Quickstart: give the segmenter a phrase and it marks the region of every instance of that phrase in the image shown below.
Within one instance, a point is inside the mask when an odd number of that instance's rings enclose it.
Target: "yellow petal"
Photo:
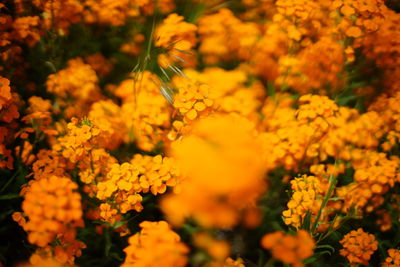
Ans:
[[[197,112],[193,109],[191,110],[187,113],[186,112],[186,117],[191,120],[194,120],[197,116]]]

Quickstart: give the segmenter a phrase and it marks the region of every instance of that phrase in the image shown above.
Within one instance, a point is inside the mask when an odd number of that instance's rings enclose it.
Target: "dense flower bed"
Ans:
[[[209,267],[278,266],[400,266],[400,18],[400,4],[396,1],[374,0],[53,0],[5,0],[0,6],[0,266],[122,266],[153,267],[205,266]]]

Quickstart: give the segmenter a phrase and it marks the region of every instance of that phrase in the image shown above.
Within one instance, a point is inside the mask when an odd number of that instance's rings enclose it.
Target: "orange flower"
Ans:
[[[83,227],[81,200],[81,196],[76,192],[78,185],[66,177],[51,176],[49,177],[32,181],[28,186],[26,190],[25,198],[22,204],[22,209],[26,218],[26,223],[22,222],[17,213],[13,216],[28,234],[28,241],[42,248],[49,249],[55,239],[60,245],[53,249],[54,256],[61,262],[66,262],[73,263],[75,256],[80,256],[81,250],[85,245],[81,242],[76,240],[76,227]]]
[[[378,247],[378,243],[375,239],[374,235],[364,232],[362,228],[360,228],[356,231],[354,230],[344,236],[344,238],[339,242],[343,245],[343,249],[340,250],[340,255],[345,256],[352,266],[356,266],[357,262],[364,265],[368,265],[368,262],[371,256]]]
[[[74,116],[85,116],[91,104],[102,97],[98,85],[98,78],[93,68],[89,65],[84,63],[81,58],[75,58],[68,61],[66,68],[48,76],[46,84],[47,91],[54,94],[58,97],[58,104],[64,109],[64,113],[68,119]],[[75,101],[72,106],[71,101]]]
[[[9,103],[12,99],[12,97],[10,89],[10,81],[6,78],[0,76],[0,111],[2,110],[5,105]]]
[[[37,154],[37,160],[33,164],[32,169],[34,177],[37,180],[46,178],[53,175],[56,176],[64,176],[66,171],[68,171],[68,165],[66,160],[55,152],[50,150],[40,150]]]
[[[157,28],[154,36],[155,40],[155,45],[165,49],[165,53],[159,55],[158,62],[163,68],[167,69],[179,63],[185,65],[186,67],[195,65],[194,57],[187,52],[196,46],[197,40],[196,36],[197,26],[193,24],[183,21],[184,17],[180,16],[175,13],[173,13],[166,17]]]
[[[47,250],[37,249],[30,257],[28,262],[16,265],[18,266],[16,267],[44,267],[42,266],[51,267],[73,267],[76,265],[71,264],[63,263],[59,261],[54,257],[51,255],[50,251]]]
[[[101,212],[100,215],[103,220],[114,223],[118,213],[123,214],[131,210],[135,210],[139,212],[144,208],[141,204],[142,198],[141,194],[150,192],[154,195],[165,193],[168,187],[180,187],[180,174],[178,170],[174,165],[174,161],[170,158],[159,155],[153,157],[136,154],[130,162],[126,162],[120,165],[116,163],[110,165],[108,172],[104,178],[97,182],[92,175],[89,168],[81,174],[81,178],[87,183],[96,182],[96,197],[101,200],[107,202],[100,205]]]
[[[349,5],[343,5],[340,9],[340,11],[343,15],[348,16],[349,16],[355,13],[355,9],[353,8]]]
[[[261,244],[263,248],[271,250],[273,257],[280,260],[285,263],[292,264],[296,267],[300,267],[304,266],[302,263],[303,260],[313,255],[313,250],[315,246],[315,242],[308,232],[304,230],[300,230],[294,235],[287,235],[280,231],[265,235],[261,240]]]
[[[291,182],[291,185],[293,192],[292,196],[290,200],[287,205],[288,209],[282,212],[282,216],[283,214],[285,224],[295,226],[293,227],[299,228],[302,221],[308,212],[310,212],[312,221],[317,214],[321,206],[323,197],[326,189],[324,187],[321,181],[317,177],[304,175],[302,177],[293,179]]]
[[[387,211],[383,210],[379,210],[375,213],[379,216],[377,220],[376,219],[376,224],[380,226],[380,230],[383,232],[387,231],[391,229],[393,224],[391,213]]]
[[[105,147],[108,141],[109,135],[102,127],[102,125],[97,125],[93,124],[90,120],[86,119],[80,121],[76,118],[72,118],[70,124],[69,122],[67,126],[68,130],[67,135],[62,137],[58,138],[58,143],[53,146],[53,150],[58,152],[66,159],[73,163],[76,163],[81,160],[88,161],[88,157],[90,157],[89,151],[92,151],[94,148]]]
[[[125,262],[120,267],[138,267],[142,266],[153,267],[163,266],[168,267],[182,267],[187,265],[187,259],[186,255],[189,251],[188,247],[180,241],[179,235],[172,231],[169,225],[164,221],[155,222],[145,221],[140,224],[141,230],[140,232],[130,237],[128,241],[130,245],[124,249],[126,256]]]
[[[110,60],[109,60],[99,53],[96,53],[85,57],[84,59],[96,72],[100,77],[106,76],[112,71],[113,65]]]
[[[205,267],[245,267],[244,262],[241,258],[236,259],[238,260],[233,260],[233,259],[229,257],[225,259],[226,260],[222,262],[218,261],[213,261],[208,263],[203,266]]]
[[[346,30],[346,35],[350,37],[357,38],[361,36],[362,34],[362,32],[360,28],[355,26],[352,26]]]
[[[166,192],[167,186],[174,187],[174,190],[179,190],[180,184],[180,173],[179,169],[175,166],[175,162],[172,158],[164,157],[158,155],[153,157],[137,154],[131,159],[130,163],[138,169],[140,174],[139,181],[142,188],[142,192],[146,193],[150,191],[153,195],[162,194]]]
[[[400,266],[400,250],[396,249],[390,249],[387,251],[389,255],[388,256],[385,261],[381,266],[384,267],[393,267]]]
[[[155,35],[156,41],[154,45],[169,49],[178,48],[181,50],[188,50],[195,46],[196,42],[197,42],[195,33],[196,33],[197,28],[194,24],[188,23],[183,21],[184,17],[180,16],[175,13],[168,16],[160,25],[157,29]]]
[[[204,56],[205,63],[214,64],[220,60],[229,60],[237,57],[241,59],[250,59],[252,51],[255,51],[254,46],[256,43],[260,33],[260,31],[257,24],[250,22],[244,22],[237,18],[230,9],[224,8],[220,8],[217,13],[203,16],[199,19],[199,32],[201,41],[199,50]]]
[[[123,102],[121,109],[117,114],[123,116],[115,118],[113,115],[113,120],[118,123],[110,125],[112,130],[117,133],[122,131],[119,129],[119,122],[122,121],[125,127],[124,136],[124,142],[136,142],[139,148],[146,151],[151,151],[158,143],[164,139],[164,133],[162,129],[168,129],[170,126],[170,120],[171,108],[170,104],[164,96],[160,93],[159,80],[155,74],[146,71],[140,74],[133,74],[140,76],[140,82],[135,80],[135,76],[122,82],[119,86],[110,89],[115,91],[116,96],[122,98]],[[111,109],[116,111],[116,108]]]
[[[354,177],[354,182],[345,186],[338,188],[337,195],[344,200],[343,210],[346,211],[352,207],[356,207],[370,212],[380,206],[384,201],[384,194],[396,184],[400,182],[400,176],[397,171],[400,165],[400,159],[396,157],[388,159],[386,153],[379,153],[375,151],[365,151],[361,150],[362,154],[362,158],[353,158],[353,165],[355,170]]]
[[[220,240],[216,239],[212,236],[209,234],[205,232],[196,232],[193,236],[193,241],[195,246],[206,251],[213,259],[217,261],[222,262],[229,256],[230,252],[230,248],[229,243],[224,240]]]
[[[245,119],[238,117],[225,115],[206,118],[194,125],[190,134],[175,142],[172,147],[172,154],[186,179],[182,184],[182,193],[174,195],[170,195],[160,204],[173,224],[180,225],[186,217],[194,217],[202,226],[213,227],[230,228],[238,223],[242,210],[254,205],[258,198],[265,189],[265,184],[263,180],[264,170],[263,160],[256,156],[261,153],[259,144],[255,139],[255,133],[252,123]]]
[[[344,55],[344,47],[335,39],[328,37],[321,37],[319,40],[306,46],[295,55],[289,54],[290,55],[280,57],[278,62],[279,66],[279,76],[275,81],[276,85],[289,87],[298,92],[303,94],[308,93],[313,90],[319,90],[320,94],[325,94],[321,89],[328,85],[333,88],[330,90],[340,90],[343,85],[343,78],[339,80],[339,75],[343,73]]]
[[[78,0],[46,0],[42,1],[34,0],[33,2],[36,7],[42,10],[47,15],[44,19],[44,23],[47,29],[50,29],[55,24],[60,34],[64,34],[68,32],[69,25],[79,22],[81,19],[82,12],[84,8],[83,4]]]
[[[13,38],[21,42],[25,42],[26,43],[30,46],[32,46],[37,43],[40,39],[41,37],[37,28],[39,24],[39,17],[37,16],[27,16],[25,17],[20,17],[14,20],[13,22],[13,26],[14,32],[12,33],[14,36]]]
[[[212,109],[214,103],[213,99],[210,99],[210,87],[204,84],[191,84],[189,82],[178,87],[178,94],[175,95],[173,104],[176,109],[183,115],[185,123],[189,123],[198,118],[199,117],[204,117],[208,115]]]
[[[119,26],[124,25],[129,18],[139,15],[137,1],[125,0],[112,1],[104,0],[85,0],[84,2],[86,8],[83,13],[84,19],[87,23],[95,23],[114,26]]]

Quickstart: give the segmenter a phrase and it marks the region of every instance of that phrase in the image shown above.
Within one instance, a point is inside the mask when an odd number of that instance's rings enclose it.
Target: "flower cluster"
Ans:
[[[183,21],[184,17],[178,15],[174,13],[168,16],[163,22],[157,30],[156,35],[156,41],[155,45],[158,46],[171,49],[171,44],[174,49],[188,50],[191,49],[196,43],[196,39],[195,35],[197,27],[194,25]]]
[[[71,267],[75,265],[73,265],[59,262],[58,260],[53,257],[46,251],[37,251],[29,257],[29,262],[26,263],[22,263],[17,265],[19,267],[38,267],[42,266],[57,267]]]
[[[179,92],[175,95],[173,104],[175,108],[179,110],[179,112],[183,117],[183,123],[189,123],[199,117],[206,117],[211,110],[214,102],[210,97],[210,89],[208,85],[202,84],[192,84],[188,83],[187,85],[183,84],[178,88]]]
[[[279,62],[278,61],[280,75],[276,80],[277,85],[284,87],[289,87],[302,94],[323,88],[329,84],[332,90],[337,90],[337,88],[341,88],[343,85],[342,81],[338,79],[341,72],[343,72],[343,66],[345,61],[343,49],[341,45],[331,38],[325,37],[327,38],[321,38],[318,42],[311,44],[298,53],[296,56],[290,55],[281,58]]]
[[[75,0],[59,1],[61,0],[51,1],[50,0],[40,1],[36,0],[32,2],[34,6],[42,11],[47,15],[43,22],[46,28],[50,29],[53,27],[57,27],[58,31],[62,34],[68,33],[68,27],[72,24],[77,23],[81,21],[81,15],[84,8],[80,1]]]
[[[388,255],[389,255],[386,259],[384,263],[382,263],[382,267],[390,267],[399,266],[400,264],[400,250],[396,249],[389,249],[388,251]]]
[[[114,1],[114,2],[106,0],[96,1],[90,0],[86,0],[84,5],[90,8],[84,13],[84,18],[87,23],[91,23],[108,24],[114,26],[119,26],[125,24],[125,22],[129,17],[133,17],[138,15],[139,11],[139,6],[137,2],[142,2],[140,1],[131,1],[127,0],[119,1]]]
[[[23,217],[18,213],[14,213],[13,217],[24,229],[28,234],[28,241],[44,249],[54,243],[54,255],[60,262],[73,262],[75,256],[81,256],[81,249],[86,247],[83,242],[76,240],[76,227],[83,227],[81,197],[77,191],[78,185],[66,177],[52,176],[34,181],[30,183],[25,195],[25,198],[22,205]]]
[[[229,9],[223,8],[216,13],[208,15],[201,18],[199,22],[199,31],[201,42],[199,50],[204,56],[204,60],[208,63],[214,63],[220,60],[228,60],[235,56],[236,56],[242,59],[248,59],[253,51],[255,43],[260,32],[256,24],[249,22],[243,22],[234,16],[234,14]]]
[[[352,265],[359,263],[364,265],[368,265],[368,260],[369,262],[371,256],[375,251],[378,247],[378,243],[375,239],[374,235],[364,232],[362,228],[360,228],[356,231],[354,230],[344,236],[344,238],[339,242],[343,245],[343,249],[340,250],[340,254],[348,259],[348,260]]]
[[[115,133],[119,134],[123,134],[123,142],[134,142],[142,149],[146,151],[150,151],[155,148],[158,143],[166,139],[166,135],[163,130],[170,128],[170,105],[166,98],[161,94],[158,86],[159,80],[157,76],[147,71],[140,74],[136,74],[130,79],[125,80],[118,87],[110,87],[117,97],[121,98],[123,102],[121,107],[114,106],[110,111],[115,110],[115,116],[111,116],[119,121],[110,125]]]
[[[333,1],[333,5],[332,8],[338,9],[341,15],[342,19],[338,27],[349,37],[358,38],[367,33],[374,32],[378,30],[384,19],[383,16],[386,8],[383,1],[378,0],[374,0],[361,3],[357,1],[345,1],[340,0],[336,1]]]
[[[111,166],[105,178],[97,183],[96,188],[96,196],[98,199],[107,202],[100,205],[100,216],[104,221],[115,222],[119,213],[124,214],[131,210],[142,211],[143,207],[141,203],[143,198],[141,194],[150,192],[154,195],[166,193],[167,186],[174,187],[175,191],[179,188],[180,180],[179,171],[173,165],[173,160],[169,158],[160,156],[160,155],[153,157],[136,154],[130,162],[126,162],[120,165],[116,163]],[[91,183],[91,179],[84,182]]]
[[[174,187],[174,190],[179,191],[181,181],[180,180],[180,171],[176,166],[173,158],[165,157],[158,155],[154,157],[148,156],[143,156],[139,154],[135,154],[130,163],[138,169],[140,176],[139,180],[142,188],[142,192],[146,193],[150,191],[153,195],[162,194],[166,192],[167,186]]]
[[[173,13],[163,20],[163,21],[157,29],[155,35],[155,45],[162,48],[166,50],[166,54],[161,54],[158,59],[159,65],[165,68],[169,68],[174,65],[179,61],[183,62],[191,60],[191,58],[187,56],[188,51],[195,47],[197,40],[196,36],[197,26],[193,24],[183,21],[185,18],[175,13]]]
[[[68,61],[68,67],[54,74],[50,74],[46,83],[47,91],[54,94],[59,97],[59,106],[64,109],[63,111],[66,117],[70,118],[74,116],[83,116],[88,110],[79,110],[79,108],[87,108],[89,104],[101,98],[101,95],[98,86],[98,79],[96,73],[90,65],[84,63],[82,59],[76,58]],[[70,105],[68,102],[70,98],[79,103],[79,105],[75,106]]]
[[[129,238],[129,246],[124,249],[126,256],[125,262],[121,266],[125,267],[134,266],[160,266],[161,263],[164,266],[186,266],[187,260],[186,255],[189,251],[188,247],[181,242],[179,235],[172,231],[167,222],[163,221],[155,222],[145,221],[140,224],[141,230],[140,232],[134,235]]]
[[[315,247],[315,242],[313,238],[309,234],[309,233],[303,230],[299,230],[295,235],[288,235],[280,231],[268,234],[264,236],[261,241],[261,244],[263,248],[271,250],[273,257],[280,260],[285,263],[298,267],[304,266],[302,263],[303,260],[308,258],[313,255],[313,251]]]
[[[9,123],[18,118],[19,114],[12,95],[10,85],[10,81],[6,78],[0,76],[0,122]],[[11,133],[8,127],[0,126],[0,169],[6,167],[12,169],[13,162],[13,158],[11,154],[11,150],[7,149],[6,146],[7,142],[6,139]]]
[[[224,262],[227,258],[227,257],[230,253],[230,248],[229,243],[224,240],[218,240],[216,239],[211,235],[205,232],[198,232],[194,234],[193,239],[195,246],[207,252],[215,261],[215,263],[220,262]]]
[[[388,160],[385,153],[371,152],[364,154],[364,159],[353,162],[355,171],[354,178],[355,182],[343,187],[338,188],[338,195],[344,199],[344,204],[343,209],[347,210],[351,207],[365,208],[369,212],[380,206],[384,201],[383,195],[391,188],[400,181],[398,169],[400,165],[399,159],[396,156]]]
[[[365,264],[399,265],[398,242],[387,238],[396,235],[400,213],[400,79],[400,4],[390,0],[240,0],[228,4],[221,0],[10,0],[0,3],[0,201],[1,233],[5,244],[0,244],[0,266],[19,266],[17,261],[30,258],[28,266],[60,265],[105,266],[204,266],[208,267],[270,265],[277,261],[299,267],[312,261],[316,265]],[[338,244],[342,231],[350,232]],[[343,248],[340,252],[331,250],[341,244]]]
[[[323,197],[325,192],[324,188],[322,184],[318,178],[314,176],[305,176],[297,178],[291,181],[291,186],[293,193],[290,200],[287,204],[288,209],[282,212],[282,214],[285,220],[284,221],[287,225],[291,225],[297,228],[299,228],[305,217],[308,212],[312,218],[316,216],[321,207]]]
[[[66,158],[73,163],[86,159],[88,156],[88,152],[101,144],[103,140],[107,140],[105,132],[95,125],[92,124],[89,120],[85,120],[80,123],[77,118],[72,118],[71,122],[67,126],[68,130],[68,134],[58,139],[60,143],[54,145],[53,149],[61,154],[65,158]]]
[[[142,187],[142,183],[139,183],[138,177],[139,173],[137,169],[129,163],[123,163],[122,165],[116,164],[112,165],[109,173],[108,173],[105,181],[102,181],[97,184],[97,192],[96,197],[101,200],[104,200],[111,197],[116,198],[116,202],[119,204],[119,208],[122,213],[126,213],[129,209],[135,209],[140,212],[143,208],[140,203],[142,199],[140,195],[136,194],[141,191]],[[104,205],[99,208],[102,210],[108,210],[110,205]],[[105,220],[109,219],[108,216],[102,216]],[[105,212],[105,215],[110,213]],[[116,196],[114,197],[114,193]]]

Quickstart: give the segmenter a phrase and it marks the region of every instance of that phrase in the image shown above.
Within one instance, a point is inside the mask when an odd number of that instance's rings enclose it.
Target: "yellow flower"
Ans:
[[[186,217],[194,217],[202,226],[229,228],[237,224],[239,220],[240,211],[254,204],[265,188],[265,184],[263,180],[264,170],[263,161],[258,156],[261,148],[255,138],[255,133],[252,123],[245,119],[228,115],[211,117],[201,120],[193,126],[190,133],[173,144],[171,153],[185,177],[180,194],[170,195],[160,204],[173,224],[181,224]]]

